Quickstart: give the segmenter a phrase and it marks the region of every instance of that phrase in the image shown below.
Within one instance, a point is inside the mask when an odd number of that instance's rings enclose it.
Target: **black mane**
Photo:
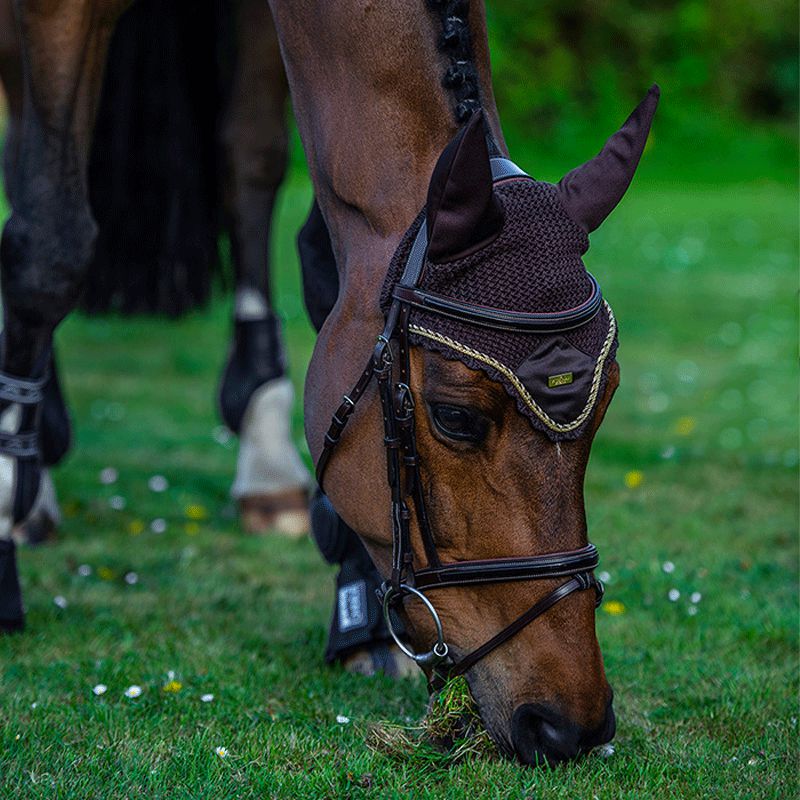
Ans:
[[[452,93],[454,100],[453,113],[458,123],[463,124],[477,110],[482,107],[479,79],[475,64],[468,18],[469,12],[469,0],[427,0],[428,7],[438,18],[443,29],[438,42],[438,48],[450,60],[450,65],[446,70],[442,79],[442,86]]]

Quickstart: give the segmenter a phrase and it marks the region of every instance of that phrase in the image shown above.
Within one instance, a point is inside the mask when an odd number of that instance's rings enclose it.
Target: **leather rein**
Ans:
[[[571,551],[531,556],[443,563],[439,557],[424,500],[414,422],[415,401],[410,386],[409,317],[412,306],[496,329],[550,334],[573,329],[589,322],[601,308],[602,292],[592,276],[592,295],[579,307],[556,313],[520,313],[460,302],[419,289],[428,244],[426,223],[423,221],[414,241],[401,278],[393,292],[392,305],[368,363],[353,389],[347,394],[333,416],[316,469],[316,477],[321,488],[326,468],[353,411],[374,379],[377,384],[382,407],[388,483],[391,494],[392,542],[392,570],[378,591],[388,629],[402,651],[429,672],[431,690],[439,690],[447,678],[461,675],[560,601],[575,592],[594,588],[598,606],[603,596],[603,584],[592,574],[598,563],[598,553],[593,543]],[[444,587],[482,585],[513,581],[563,578],[568,579],[478,648],[456,660],[452,660],[438,613],[425,593]],[[436,641],[428,651],[416,654],[396,635],[390,611],[409,595],[421,601],[431,615],[436,629]],[[493,181],[529,177],[507,158],[491,158]],[[428,563],[424,568],[416,569],[411,541],[412,505]]]

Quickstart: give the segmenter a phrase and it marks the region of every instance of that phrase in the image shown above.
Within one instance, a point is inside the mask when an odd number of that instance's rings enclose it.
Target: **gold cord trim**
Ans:
[[[563,433],[571,431],[581,426],[589,416],[597,400],[604,364],[607,359],[615,337],[617,328],[615,317],[609,304],[604,299],[603,303],[609,318],[609,330],[595,366],[590,392],[585,407],[574,421],[562,424],[555,421],[539,406],[512,370],[504,364],[491,357],[436,332],[413,324],[408,327],[411,332],[437,342],[465,355],[469,356],[497,370],[512,384],[530,410],[551,430]]]

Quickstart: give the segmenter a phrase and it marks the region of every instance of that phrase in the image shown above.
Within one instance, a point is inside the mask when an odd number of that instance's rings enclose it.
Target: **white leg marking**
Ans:
[[[244,321],[265,319],[269,314],[270,309],[264,296],[258,291],[252,288],[241,288],[236,291],[235,302],[235,316],[237,320]]]
[[[16,484],[16,458],[0,454],[0,539],[10,539],[13,526],[13,508]],[[21,419],[21,407],[17,404],[11,404],[0,416],[0,431],[17,434]]]
[[[312,480],[291,439],[290,424],[294,393],[292,385],[288,378],[280,378],[263,385],[251,397],[243,419],[236,477],[230,493],[236,499],[248,496],[274,493],[293,488],[308,487]]]
[[[39,490],[33,506],[27,517],[13,529],[12,535],[18,545],[27,544],[39,544],[49,538],[61,523],[61,514],[55,487],[49,469],[43,468],[41,474]]]

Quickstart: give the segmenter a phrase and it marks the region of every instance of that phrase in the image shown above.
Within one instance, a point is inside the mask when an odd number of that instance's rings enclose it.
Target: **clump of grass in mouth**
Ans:
[[[418,724],[405,726],[388,722],[378,723],[371,728],[368,739],[369,746],[376,751],[399,758],[413,758],[444,767],[469,757],[482,758],[497,758],[498,752],[483,724],[465,678],[458,676],[449,680],[440,691],[431,697],[426,714]]]

